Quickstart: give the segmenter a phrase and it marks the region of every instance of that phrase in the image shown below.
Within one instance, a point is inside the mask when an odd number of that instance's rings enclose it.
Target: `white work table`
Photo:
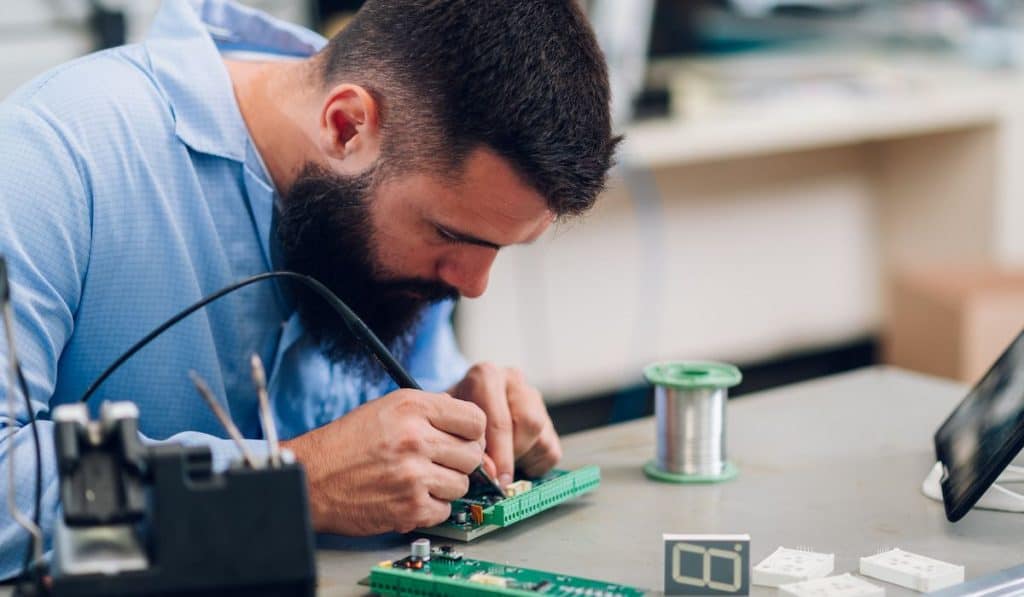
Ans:
[[[602,470],[602,486],[590,495],[463,547],[466,556],[629,584],[661,592],[663,571],[662,533],[749,533],[753,559],[755,564],[778,547],[807,547],[836,554],[836,573],[856,572],[859,557],[895,547],[967,566],[968,579],[1024,562],[1019,543],[1024,535],[1024,515],[975,511],[954,526],[945,520],[942,505],[921,495],[920,485],[933,463],[932,433],[966,392],[961,386],[889,368],[872,368],[757,394],[730,403],[728,445],[741,473],[736,480],[715,486],[669,485],[647,480],[640,468],[654,452],[654,424],[649,419],[565,437],[565,467],[598,464]],[[323,539],[318,555],[322,595],[359,595],[367,592],[356,584],[377,561],[401,557],[408,549],[409,538],[391,537],[366,541]],[[884,586],[889,596],[914,594],[894,585],[873,581]],[[777,590],[753,586],[752,595],[775,595]]]

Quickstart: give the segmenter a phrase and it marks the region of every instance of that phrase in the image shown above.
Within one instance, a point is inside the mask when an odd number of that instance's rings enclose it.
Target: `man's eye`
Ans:
[[[435,227],[439,237],[446,242],[454,244],[461,242],[459,238],[443,228],[439,227]]]

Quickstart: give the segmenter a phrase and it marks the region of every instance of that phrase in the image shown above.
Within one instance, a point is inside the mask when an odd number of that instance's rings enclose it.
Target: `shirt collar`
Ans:
[[[220,51],[254,52],[294,57],[310,56],[324,46],[327,41],[314,32],[276,19],[259,11],[239,5],[229,0],[164,0],[144,43],[155,77],[171,105],[176,135],[193,150],[242,162],[246,162],[249,134],[236,102],[230,80],[221,60]]]

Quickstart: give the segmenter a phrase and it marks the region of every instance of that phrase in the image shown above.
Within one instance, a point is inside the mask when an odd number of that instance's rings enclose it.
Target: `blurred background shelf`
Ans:
[[[860,65],[874,78],[882,68],[887,85],[880,91],[843,93],[816,80],[808,93],[798,89],[746,104],[699,100],[686,104],[696,114],[648,120],[624,127],[626,139],[612,186],[585,222],[564,224],[534,247],[512,249],[498,259],[487,296],[463,302],[456,321],[469,356],[520,364],[554,404],[640,385],[639,367],[655,359],[716,358],[753,366],[814,352],[827,353],[878,339],[885,322],[884,288],[892,271],[935,262],[1024,263],[1024,181],[1020,178],[1024,82],[1017,74],[969,68],[952,61],[909,59],[903,64],[837,54],[833,72]],[[758,70],[744,57],[671,63],[689,91],[703,84],[686,72],[716,68]],[[778,72],[769,65],[801,59],[801,55],[757,56],[764,72]],[[804,55],[819,68],[829,60],[817,53]]]
[[[844,96],[828,95],[791,97],[772,101],[767,106],[753,102],[743,105],[716,106],[705,108],[709,113],[691,117],[661,118],[633,124],[625,128],[626,141],[620,156],[620,161],[648,168],[672,167],[687,164],[865,143],[997,124],[1013,112],[1015,102],[1024,97],[1024,78],[1006,73],[989,73],[933,62],[926,64],[909,64],[901,68],[885,65],[886,74],[891,77],[898,75],[905,81],[906,88],[885,93],[849,93]],[[683,76],[677,85],[684,88],[701,85],[697,78]],[[731,60],[697,61],[706,71],[710,65],[727,65]],[[864,70],[878,68],[878,59],[864,60]],[[778,60],[762,60],[761,67],[769,70]],[[836,56],[836,64],[847,64],[850,58]],[[687,70],[687,63],[674,63],[681,70]],[[815,55],[814,62],[822,64],[822,58]],[[795,57],[787,54],[784,59],[791,60]]]

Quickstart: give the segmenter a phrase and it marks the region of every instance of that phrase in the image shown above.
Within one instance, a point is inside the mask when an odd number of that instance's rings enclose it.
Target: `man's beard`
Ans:
[[[277,224],[277,234],[286,268],[315,278],[340,297],[402,361],[412,344],[414,329],[428,305],[447,299],[458,299],[458,292],[450,286],[436,281],[389,276],[378,264],[373,248],[374,232],[370,210],[374,171],[350,177],[334,174],[314,164],[306,164],[281,202]],[[367,380],[380,380],[383,370],[373,359],[368,349],[350,333],[338,314],[318,295],[301,284],[292,284],[298,312],[305,328],[332,361],[341,362],[359,370]]]

